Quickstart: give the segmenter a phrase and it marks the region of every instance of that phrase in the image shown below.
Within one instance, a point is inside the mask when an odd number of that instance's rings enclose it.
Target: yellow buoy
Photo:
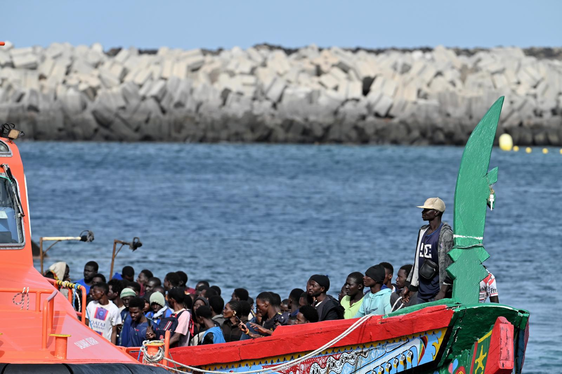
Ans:
[[[513,149],[514,152],[518,152],[519,151],[519,147],[518,146],[514,146]],[[561,149],[561,153],[562,155],[562,151]]]
[[[504,133],[499,138],[499,145],[501,150],[506,151],[510,151],[513,147],[513,140],[510,134]]]
[[[532,151],[533,150],[529,147],[528,147],[525,149],[526,153],[531,153]]]
[[[547,154],[548,153],[548,149],[547,148],[543,148],[542,152],[543,154]]]

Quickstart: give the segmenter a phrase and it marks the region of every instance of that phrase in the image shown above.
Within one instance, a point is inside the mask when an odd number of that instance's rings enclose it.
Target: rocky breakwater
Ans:
[[[77,46],[56,43],[47,47],[14,48],[9,45],[0,50],[0,120],[17,123],[29,139],[47,140],[237,142],[367,143],[422,144],[463,144],[482,115],[499,96],[506,95],[506,100],[499,132],[511,133],[517,145],[562,145],[562,62],[556,58],[539,58],[527,55],[520,48],[500,48],[464,54],[440,46],[432,50],[388,51],[345,50],[338,48],[321,49],[311,46],[289,51],[266,46],[216,51],[168,49],[164,47],[149,54],[132,48],[105,53],[101,45]]]

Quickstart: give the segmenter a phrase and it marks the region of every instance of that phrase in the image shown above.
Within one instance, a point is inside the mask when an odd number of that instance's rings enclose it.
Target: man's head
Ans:
[[[120,297],[125,307],[128,308],[130,300],[136,297],[137,297],[135,291],[130,288],[125,288],[121,291],[120,296]]]
[[[209,298],[209,305],[214,313],[215,315],[221,314],[224,308],[224,301],[221,296],[216,295],[218,296],[213,296]]]
[[[172,308],[176,309],[180,309],[184,307],[184,303],[186,295],[185,294],[183,289],[179,288],[173,288],[168,291],[168,302]]]
[[[121,280],[115,279],[111,279],[108,283],[108,290],[109,288],[108,295],[108,299],[113,301],[120,297],[120,294],[124,287],[123,288],[123,283]]]
[[[306,305],[311,305],[313,301],[312,296],[307,293],[309,292],[303,292],[300,297],[298,306],[300,307]]]
[[[95,283],[106,283],[106,279],[104,275],[99,273],[96,273],[92,278],[92,282]]]
[[[91,288],[91,293],[94,300],[99,301],[103,299],[105,297],[107,297],[108,291],[108,285],[105,283],[94,283]]]
[[[221,296],[222,291],[220,287],[216,285],[214,285],[210,287],[211,289],[215,290],[218,296]]]
[[[258,312],[259,313],[263,316],[267,316],[269,311],[273,306],[275,296],[271,294],[273,293],[267,292],[262,292],[257,296],[256,301],[256,308]]]
[[[359,272],[354,272],[349,274],[344,285],[345,295],[352,297],[359,293],[362,294],[364,289],[363,278],[363,274]]]
[[[87,283],[91,282],[94,275],[98,273],[99,266],[98,266],[97,262],[93,261],[90,261],[85,264],[83,272],[84,280]]]
[[[316,274],[311,276],[307,284],[307,292],[310,296],[315,297],[319,296],[326,293],[330,287],[330,282],[328,277],[324,275]]]
[[[140,295],[141,289],[141,285],[135,282],[129,282],[126,287],[130,288],[134,290],[137,296]]]
[[[240,300],[246,301],[248,300],[249,294],[247,290],[243,288],[235,288],[231,296],[231,300],[238,301],[242,301]]]
[[[198,308],[195,312],[197,319],[198,323],[202,324],[206,319],[212,319],[212,312],[210,307],[206,305],[203,305]]]
[[[162,285],[160,279],[155,277],[151,277],[148,281],[145,286],[145,291],[148,292],[154,292],[154,288]]]
[[[436,218],[440,218],[446,209],[445,204],[439,197],[435,197],[433,198],[428,198],[423,205],[417,207],[422,209],[422,219],[425,221],[431,221]]]
[[[299,288],[296,288],[291,291],[289,296],[288,299],[288,306],[290,310],[294,310],[298,308],[300,295],[305,291]]]
[[[159,292],[153,292],[150,297],[149,302],[150,300],[151,309],[152,309],[154,313],[156,313],[166,305],[164,295]]]
[[[319,318],[317,310],[313,307],[309,305],[306,305],[299,308],[299,312],[296,317],[296,324],[301,324],[318,322]]]
[[[413,266],[410,264],[406,264],[408,265],[403,265],[399,270],[397,274],[396,282],[396,286],[401,289],[405,287],[407,278]]]
[[[146,285],[149,279],[153,277],[153,273],[149,270],[147,269],[143,269],[139,274],[137,278],[136,282],[140,284]]]
[[[176,271],[176,273],[179,277],[180,280],[179,285],[181,287],[186,287],[187,285],[188,279],[188,275],[183,271]]]
[[[143,298],[137,297],[133,297],[129,302],[129,306],[128,310],[132,320],[137,323],[140,322],[144,314],[143,310],[145,306],[145,301]]]
[[[386,274],[385,269],[382,265],[379,264],[371,267],[367,270],[363,279],[365,287],[372,287],[378,284],[383,284],[385,279]]]
[[[133,282],[134,280],[134,275],[135,273],[133,267],[129,266],[125,266],[122,270],[122,278],[130,282]]]
[[[171,272],[167,274],[166,275],[164,279],[163,285],[166,290],[170,290],[172,289],[180,286],[180,276],[175,272]]]
[[[210,286],[209,282],[205,280],[200,280],[196,285],[195,289],[198,291],[200,291],[202,287],[208,287]]]
[[[381,262],[380,265],[382,265],[385,269],[385,281],[383,282],[387,287],[392,288],[392,281],[394,270],[393,266],[390,263],[386,262]]]

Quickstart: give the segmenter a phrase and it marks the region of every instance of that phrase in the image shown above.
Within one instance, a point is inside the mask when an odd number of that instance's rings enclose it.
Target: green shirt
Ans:
[[[354,318],[363,302],[364,297],[359,301],[350,306],[350,302],[351,298],[350,296],[344,296],[341,301],[340,304],[345,308],[344,317],[346,319]]]

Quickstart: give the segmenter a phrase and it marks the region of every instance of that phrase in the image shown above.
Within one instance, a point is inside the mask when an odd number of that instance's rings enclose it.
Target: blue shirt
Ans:
[[[390,303],[390,297],[392,293],[391,289],[383,286],[383,288],[378,292],[374,294],[372,292],[368,292],[364,297],[361,305],[359,310],[355,316],[355,318],[361,317],[369,314],[380,315],[388,314],[392,311],[392,307]]]
[[[82,279],[78,281],[77,280],[76,284],[79,284],[85,287],[86,291],[87,296],[88,295],[90,291],[90,286],[86,285],[85,281],[83,280],[85,279]]]
[[[443,224],[441,224],[438,229],[430,234],[425,234],[420,244],[419,259],[419,269],[421,269],[426,259],[432,260],[435,264],[439,264],[438,254],[439,234]],[[420,276],[419,278],[418,297],[424,300],[429,300],[435,297],[439,291],[439,271],[437,271],[434,277],[430,281]]]
[[[220,327],[216,326],[205,331],[202,340],[203,341],[205,337],[208,333],[213,333],[213,344],[224,343],[226,342],[224,336]]]
[[[123,346],[128,347],[138,347],[142,346],[143,341],[146,340],[146,331],[148,327],[148,322],[137,324],[135,321],[127,325],[128,331],[128,341],[124,342]]]

